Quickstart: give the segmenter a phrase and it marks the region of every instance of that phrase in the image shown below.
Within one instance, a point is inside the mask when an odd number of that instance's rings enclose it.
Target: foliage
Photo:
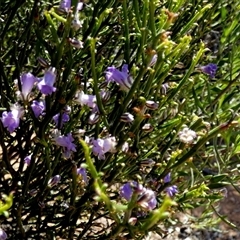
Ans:
[[[181,225],[175,213],[188,211],[204,204],[206,209],[201,218],[192,218],[196,227],[205,227],[216,222],[209,221],[210,212],[217,212],[217,202],[223,197],[221,189],[230,184],[235,187],[239,179],[238,175],[240,143],[239,131],[239,56],[240,52],[239,37],[239,5],[236,0],[211,2],[203,0],[173,1],[125,0],[85,1],[83,5],[76,0],[72,0],[71,7],[60,8],[65,1],[0,1],[0,50],[0,97],[1,119],[0,123],[1,167],[1,192],[15,197],[7,209],[10,217],[1,217],[1,224],[12,226],[6,233],[13,239],[54,239],[58,237],[65,239],[140,239],[150,231],[156,231],[163,237],[167,228],[174,224]],[[227,220],[218,213],[222,220]]]

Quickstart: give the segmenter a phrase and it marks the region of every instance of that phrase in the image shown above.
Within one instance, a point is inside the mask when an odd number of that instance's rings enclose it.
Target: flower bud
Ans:
[[[154,162],[153,160],[149,158],[149,159],[142,160],[140,163],[141,166],[144,167],[150,167],[155,164],[155,160]]]
[[[83,48],[83,42],[73,38],[69,38],[68,40],[71,46],[72,46],[78,49]]]
[[[48,182],[48,185],[50,188],[56,185],[60,182],[61,178],[61,176],[59,175],[55,175],[55,176],[51,178]]]
[[[137,220],[137,218],[135,217],[131,217],[128,221],[129,224],[133,226],[136,224]]]
[[[43,68],[48,68],[50,66],[46,59],[42,58],[43,57],[38,57],[37,60],[40,66],[45,67]]]
[[[147,108],[149,108],[151,110],[156,110],[158,108],[159,104],[151,100],[147,100],[145,104]]]
[[[151,124],[147,123],[145,124],[144,125],[142,128],[143,131],[146,132],[151,132],[153,130],[153,126]]]
[[[127,112],[128,113],[124,113],[120,118],[120,121],[127,123],[130,123],[134,121],[134,116],[131,114]]]
[[[90,117],[89,115],[88,123],[92,125],[96,124],[100,119],[100,116],[98,112],[95,112],[91,113]]]
[[[82,26],[81,22],[77,19],[73,19],[71,24],[72,28],[76,31],[80,29]]]

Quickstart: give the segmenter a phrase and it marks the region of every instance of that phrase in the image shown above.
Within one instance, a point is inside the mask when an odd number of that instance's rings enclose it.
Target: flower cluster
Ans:
[[[25,73],[20,76],[21,87],[21,91],[17,91],[16,94],[20,99],[28,103],[30,94],[33,88],[35,83],[37,83],[37,86],[40,92],[45,95],[50,95],[57,90],[54,86],[53,86],[56,80],[56,72],[55,68],[49,68],[45,73],[43,77],[39,79],[34,76],[30,73]],[[20,118],[22,118],[24,114],[24,108],[18,104],[13,104],[15,105],[12,105],[9,112],[5,111],[2,114],[1,120],[3,124],[3,126],[7,128],[10,133],[11,133],[16,130],[15,129],[19,127],[20,122]],[[33,100],[31,106],[31,108],[36,118],[38,118],[41,114],[42,116],[45,109],[45,104],[43,100],[37,101],[38,100]]]
[[[61,135],[60,131],[56,130],[55,130],[53,134],[53,140],[56,145],[62,147],[63,149],[63,156],[66,158],[70,158],[72,153],[72,152],[76,152],[76,145],[73,143],[74,139],[71,133],[69,133],[66,135]]]

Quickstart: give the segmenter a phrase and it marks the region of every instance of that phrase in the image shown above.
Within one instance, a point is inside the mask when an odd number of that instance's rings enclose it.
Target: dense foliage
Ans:
[[[150,231],[154,231],[165,237],[170,226],[181,225],[176,213],[189,213],[198,206],[204,206],[202,217],[190,219],[195,226],[201,228],[215,224],[210,213],[215,212],[221,220],[229,221],[218,213],[217,202],[224,197],[224,187],[230,184],[235,187],[239,178],[238,174],[240,145],[239,126],[240,27],[238,23],[240,7],[237,0],[224,1],[188,0],[165,1],[145,0],[64,1],[50,1],[0,0],[0,118],[0,159],[1,168],[0,191],[3,195],[0,206],[1,222],[1,239],[24,239],[142,239]]]

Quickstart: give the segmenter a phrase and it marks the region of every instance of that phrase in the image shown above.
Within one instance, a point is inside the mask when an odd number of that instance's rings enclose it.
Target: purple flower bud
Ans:
[[[142,129],[144,132],[149,132],[153,131],[153,126],[151,124],[147,123],[143,125],[145,126],[142,127]]]
[[[49,66],[49,62],[48,64],[47,60],[43,59],[45,58],[39,57],[38,56],[37,60],[40,65],[45,68],[48,68]]]
[[[151,109],[152,110],[156,110],[158,108],[159,104],[151,100],[147,100],[145,104],[147,108]]]
[[[201,66],[200,69],[202,72],[210,76],[210,78],[215,78],[215,76],[217,69],[218,68],[216,64],[211,63],[205,66]]]
[[[59,175],[55,175],[55,176],[51,178],[48,182],[48,186],[51,187],[55,186],[56,185],[60,182],[61,178],[61,176]]]
[[[145,159],[140,162],[140,165],[144,167],[150,167],[154,165],[155,164],[155,160],[154,162],[153,160],[149,158],[150,159]]]
[[[133,83],[133,78],[129,75],[128,70],[128,65],[126,64],[124,64],[122,68],[122,71],[120,71],[113,66],[114,67],[108,67],[106,73],[106,81],[109,82],[115,82],[121,87],[119,88],[125,91],[129,91]]]
[[[72,21],[71,25],[72,27],[75,31],[79,30],[82,26],[81,22],[77,19],[75,17]]]
[[[27,97],[31,91],[34,85],[34,83],[38,80],[30,73],[25,73],[20,76],[20,77],[22,92],[21,90],[22,94],[24,100],[27,100]]]
[[[1,120],[3,124],[3,126],[7,128],[10,133],[12,133],[15,129],[19,127],[20,119],[23,116],[24,112],[23,108],[20,106],[16,104],[11,106],[11,111],[9,112],[5,111],[2,113],[2,117]]]
[[[100,96],[101,94],[102,101],[105,102],[109,101],[110,97],[111,97],[111,93],[108,91],[101,91]]]
[[[32,196],[34,196],[40,191],[36,189],[31,189],[29,192],[29,194]]]
[[[68,40],[71,46],[72,46],[78,49],[83,48],[83,42],[76,39],[70,38]]]
[[[138,204],[142,207],[147,210],[151,210],[155,208],[156,208],[157,203],[155,194],[152,190],[148,189],[146,189],[144,188],[143,192],[142,192],[137,201]]]
[[[31,159],[32,155],[29,155],[24,158],[24,163],[28,165],[29,166],[31,162]]]
[[[98,112],[92,112],[90,116],[89,115],[88,123],[92,125],[96,124],[100,119],[100,116]]]
[[[81,167],[82,168],[78,168],[77,170],[77,174],[81,176],[84,181],[86,185],[88,185],[88,181],[86,169]]]
[[[5,231],[1,228],[0,229],[0,240],[6,240],[8,236],[7,235]]]
[[[169,183],[171,180],[171,173],[168,173],[164,178],[164,180],[163,178],[164,183]]]
[[[33,104],[32,102],[31,107],[36,118],[37,118],[41,115],[43,115],[43,113],[45,110],[45,103],[43,101],[39,101],[33,100]]]
[[[137,218],[135,217],[131,217],[130,219],[129,217],[128,223],[133,226],[136,224],[137,220]]]
[[[55,68],[49,68],[45,73],[43,79],[38,83],[38,87],[42,94],[49,95],[50,95],[57,90],[55,89],[57,88],[53,87],[53,86],[55,82],[56,78]]]
[[[156,55],[155,53],[152,58],[150,64],[149,62],[149,67],[150,67],[156,64],[158,57],[157,53]]]
[[[127,123],[130,123],[134,121],[134,116],[132,114],[128,113],[124,113],[120,118],[120,121]]]
[[[176,185],[172,185],[174,186],[167,187],[165,190],[167,194],[171,197],[173,197],[177,192],[178,194],[178,190]]]

